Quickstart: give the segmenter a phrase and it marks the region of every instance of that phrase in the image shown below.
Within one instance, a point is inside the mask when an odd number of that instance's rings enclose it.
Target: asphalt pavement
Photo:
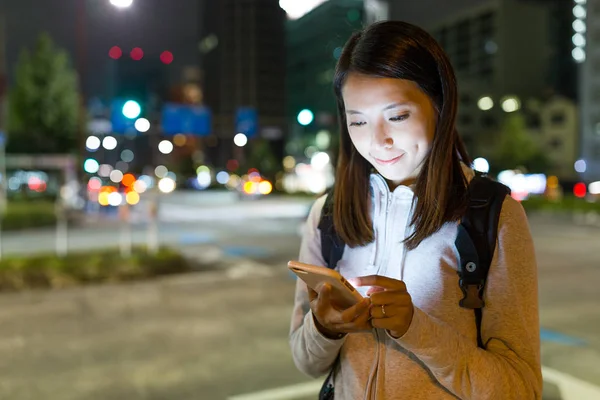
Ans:
[[[225,260],[221,271],[191,274],[132,284],[96,286],[58,291],[42,291],[0,295],[0,399],[98,400],[127,399],[303,400],[314,399],[319,382],[307,378],[297,371],[291,360],[287,340],[295,279],[286,271],[285,262],[297,257],[301,216],[310,201],[293,201],[294,205],[280,204],[291,200],[272,200],[268,204],[272,212],[265,215],[255,212],[254,203],[247,203],[248,207],[230,205],[240,217],[219,219],[201,216],[214,213],[215,209],[186,198],[186,204],[169,203],[170,211],[161,214],[160,241],[179,246],[191,257]],[[542,357],[545,379],[545,400],[591,400],[600,398],[600,319],[600,292],[597,287],[600,277],[600,229],[532,215],[530,219],[538,256],[542,337]],[[70,230],[69,241],[73,248],[83,249],[118,244],[119,224],[110,224]],[[55,238],[52,230],[3,235],[2,243],[5,253],[52,250]],[[141,220],[133,228],[134,240],[143,244],[146,234],[145,224]]]

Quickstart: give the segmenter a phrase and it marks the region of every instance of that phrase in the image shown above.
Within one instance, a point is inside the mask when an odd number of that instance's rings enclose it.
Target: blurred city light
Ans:
[[[174,180],[170,178],[166,177],[159,180],[158,185],[159,190],[164,193],[169,193],[175,190],[176,185]]]
[[[233,159],[229,160],[228,160],[226,165],[227,169],[233,172],[239,168],[239,163],[237,160]]]
[[[502,101],[502,108],[504,111],[508,113],[513,112],[519,110],[521,105],[519,99],[515,97],[505,97]]]
[[[228,175],[230,174],[225,171],[220,171],[216,176],[216,180],[219,184],[223,184],[223,185],[229,182],[230,176]]]
[[[123,178],[123,174],[120,170],[116,169],[112,171],[111,172],[109,176],[111,181],[115,183],[119,183],[121,182]]]
[[[329,163],[330,162],[330,158],[328,154],[324,152],[317,152],[312,156],[311,160],[311,164],[315,169],[320,170],[324,169]]]
[[[292,156],[286,156],[283,160],[283,165],[285,169],[290,170],[294,168],[296,164],[296,161],[294,157]]]
[[[161,62],[168,65],[169,64],[170,64],[173,62],[174,58],[173,54],[169,51],[165,51],[161,53],[160,58]]]
[[[136,101],[132,100],[128,100],[128,101],[124,103],[122,110],[123,115],[128,118],[130,119],[134,119],[138,117],[139,116],[141,112],[141,108],[140,104]]]
[[[98,175],[102,177],[109,177],[110,173],[112,172],[113,168],[111,165],[106,164],[102,164],[98,172]]]
[[[580,33],[582,33],[586,32],[586,26],[585,22],[579,19],[577,19],[573,22],[572,26],[575,32]]]
[[[173,150],[173,143],[168,140],[162,140],[158,145],[158,150],[163,154],[170,154]]]
[[[485,111],[492,109],[494,105],[494,103],[491,97],[487,96],[486,96],[479,99],[477,104],[479,109]]]
[[[123,173],[126,173],[129,169],[129,164],[123,161],[118,161],[115,166],[115,169],[119,170]]]
[[[134,158],[134,154],[132,150],[128,149],[126,149],[121,152],[121,160],[127,163],[128,163],[132,162]]]
[[[573,189],[573,193],[576,197],[580,198],[584,198],[586,195],[587,189],[585,183],[580,182],[576,184],[575,184]]]
[[[581,62],[585,61],[586,57],[585,51],[580,47],[577,47],[572,50],[572,55],[573,59],[577,62]]]
[[[328,0],[280,0],[279,5],[286,13],[289,19],[298,19],[300,18],[321,4]]]
[[[572,37],[572,41],[574,45],[578,47],[582,47],[585,46],[586,42],[585,37],[580,33],[575,33]]]
[[[93,177],[89,179],[88,184],[88,189],[92,191],[97,191],[101,189],[102,183],[101,179],[97,177]]]
[[[112,206],[118,206],[122,204],[123,199],[121,194],[117,192],[113,192],[108,195],[108,204]]]
[[[576,4],[586,4],[587,0],[574,0]]]
[[[98,196],[98,203],[103,206],[105,206],[109,205],[108,196],[109,198],[109,193],[107,192],[100,192]]]
[[[139,203],[140,199],[140,197],[138,193],[134,191],[132,191],[126,194],[126,202],[130,205],[135,205]]]
[[[165,166],[161,165],[160,165],[155,168],[155,175],[159,178],[164,178],[168,174],[168,170]]]
[[[232,189],[233,189],[237,188],[240,184],[241,183],[241,179],[238,175],[234,174],[233,173],[230,177],[228,183],[227,181],[227,186]]]
[[[246,145],[248,141],[247,136],[243,133],[239,133],[234,136],[234,144],[239,147],[242,147]]]
[[[133,60],[138,61],[142,59],[144,55],[144,53],[142,49],[138,47],[136,47],[132,49],[130,53],[130,56]]]
[[[187,140],[186,136],[183,134],[176,134],[173,139],[173,141],[175,145],[180,147],[185,145]]]
[[[115,137],[111,136],[107,136],[103,138],[102,145],[105,149],[110,150],[114,150],[117,146],[117,140]]]
[[[110,0],[110,3],[115,6],[121,8],[126,8],[131,6],[133,2],[133,0]]]
[[[330,145],[331,139],[331,135],[329,131],[323,130],[317,133],[315,140],[316,146],[323,150],[327,149]]]
[[[297,117],[297,120],[300,125],[306,126],[313,122],[314,118],[314,116],[313,112],[307,109],[303,109],[305,110],[300,111]]]
[[[135,181],[133,185],[133,189],[138,193],[144,193],[147,189],[148,185],[147,185],[146,181],[139,179]]]
[[[101,145],[101,141],[98,137],[94,136],[89,136],[86,140],[86,148],[90,151],[96,151]]]
[[[134,126],[137,131],[143,133],[147,132],[150,128],[151,125],[149,121],[145,118],[140,118],[135,121],[135,122]]]
[[[114,46],[110,48],[109,53],[109,57],[116,60],[122,57],[122,52],[121,48],[117,46]]]
[[[511,190],[511,196],[515,199],[519,201],[525,200],[531,194],[536,194],[540,195],[544,193],[546,189],[548,180],[544,174],[522,174],[521,172],[513,170],[506,170],[499,173],[497,177],[498,181],[509,187]]]
[[[590,183],[588,187],[588,192],[593,195],[597,195],[600,194],[600,181],[597,181]]]
[[[121,181],[124,186],[128,187],[132,187],[136,180],[135,176],[132,174],[125,174],[122,179]]]
[[[583,6],[578,4],[579,5],[575,5],[573,9],[573,15],[577,18],[578,18],[582,19],[586,17],[586,10]]]
[[[580,173],[584,173],[586,172],[587,166],[585,160],[581,159],[579,160],[577,160],[574,164],[574,168],[576,172]]]
[[[97,160],[90,158],[89,158],[85,160],[84,165],[84,171],[91,174],[95,174],[99,169],[99,164]]]
[[[206,171],[202,171],[197,174],[197,182],[200,189],[204,189],[210,186],[211,182],[211,176],[210,172]]]
[[[266,195],[270,194],[272,191],[272,184],[268,181],[264,180],[266,181],[261,181],[258,186],[258,190],[261,194]]]
[[[480,158],[476,158],[473,162],[473,169],[482,173],[488,173],[490,168],[489,163],[485,158],[479,157]]]

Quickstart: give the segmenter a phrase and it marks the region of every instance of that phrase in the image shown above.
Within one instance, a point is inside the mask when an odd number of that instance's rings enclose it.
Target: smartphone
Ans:
[[[362,296],[346,279],[335,270],[324,267],[307,264],[296,261],[288,261],[288,268],[307,284],[312,289],[318,291],[323,284],[327,283],[331,285],[332,289],[331,293],[333,302],[338,306],[344,308],[350,307],[362,300]]]

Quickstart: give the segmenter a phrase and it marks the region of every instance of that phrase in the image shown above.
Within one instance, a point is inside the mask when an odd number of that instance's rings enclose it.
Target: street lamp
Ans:
[[[115,6],[121,8],[127,8],[131,6],[133,2],[133,0],[110,0],[110,3]]]

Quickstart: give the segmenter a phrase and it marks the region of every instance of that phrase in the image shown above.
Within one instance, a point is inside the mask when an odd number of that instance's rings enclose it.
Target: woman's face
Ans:
[[[347,125],[351,140],[359,153],[387,180],[392,190],[399,185],[409,185],[413,183],[432,145],[436,123],[436,113],[429,97],[412,81],[398,79],[374,77],[355,73],[350,73],[342,89],[342,94],[345,107]]]

